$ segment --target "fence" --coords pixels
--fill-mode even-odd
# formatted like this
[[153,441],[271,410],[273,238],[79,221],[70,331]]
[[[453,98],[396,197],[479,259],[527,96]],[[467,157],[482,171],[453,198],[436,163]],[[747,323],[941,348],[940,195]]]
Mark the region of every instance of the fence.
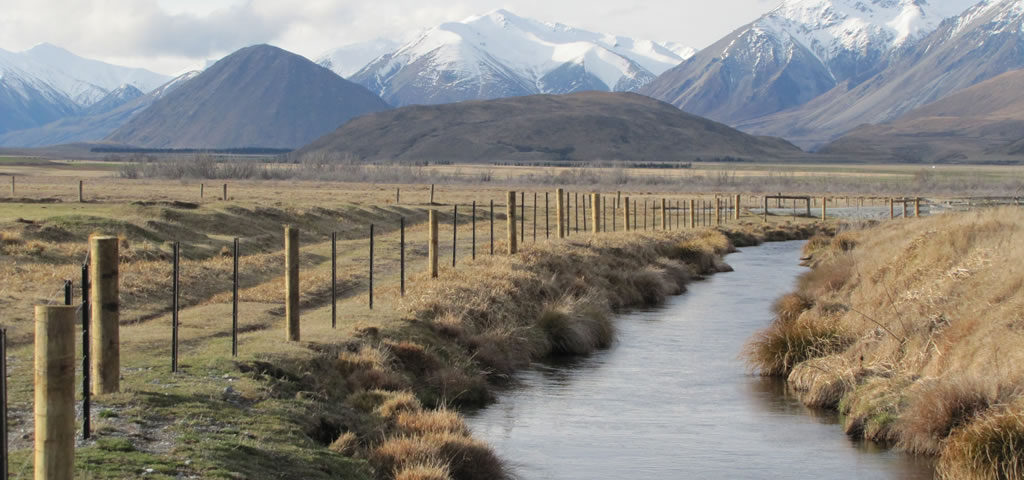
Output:
[[[118,245],[116,237],[91,236],[88,256],[82,267],[81,304],[75,308],[71,281],[64,283],[64,306],[37,306],[36,363],[45,366],[36,374],[36,452],[37,472],[45,472],[46,478],[62,478],[73,469],[74,447],[73,367],[74,353],[73,326],[75,313],[80,313],[82,330],[82,423],[84,439],[91,436],[91,394],[118,392],[121,367],[119,330]],[[555,205],[557,238],[572,237],[580,234],[601,235],[612,232],[667,231],[726,224],[730,221],[768,219],[771,200],[781,209],[784,201],[803,203],[806,216],[818,199],[807,196],[768,195],[763,197],[736,195],[708,199],[649,197],[639,198],[598,193],[583,194],[557,189]],[[526,192],[509,192],[503,205],[490,200],[482,219],[475,201],[462,207],[470,207],[468,219],[459,216],[459,204],[451,205],[451,269],[457,269],[459,226],[471,228],[469,256],[476,259],[479,222],[487,222],[489,255],[495,255],[496,208],[504,209],[508,255],[515,255],[526,242],[527,220],[531,227],[533,243],[538,242],[538,222],[543,221],[544,241],[550,238],[550,191],[542,199],[535,191],[528,209]],[[286,225],[283,232],[284,270],[285,337],[289,342],[301,340],[300,281],[300,230]],[[172,245],[170,305],[170,371],[180,374],[179,319],[181,291],[181,243]],[[232,248],[230,356],[239,356],[240,297],[239,281],[245,244],[236,236]],[[439,276],[438,257],[440,252],[439,215],[432,185],[427,225],[427,271],[432,279]],[[0,408],[4,412],[0,427],[4,433],[2,469],[7,470],[6,329],[0,329]],[[338,322],[338,232],[330,235],[330,326],[336,329]],[[400,296],[406,296],[407,256],[406,217],[397,216]],[[376,224],[370,223],[368,241],[368,309],[374,308],[375,250],[379,240],[375,231]],[[904,217],[912,205],[915,217],[932,204],[919,198],[885,199],[895,219],[895,204],[902,204]],[[836,206],[843,198],[822,198],[820,202],[824,218],[829,204]],[[853,206],[862,208],[866,199],[856,198]],[[227,184],[223,185],[223,198],[227,198]],[[757,206],[765,210],[757,215]]]

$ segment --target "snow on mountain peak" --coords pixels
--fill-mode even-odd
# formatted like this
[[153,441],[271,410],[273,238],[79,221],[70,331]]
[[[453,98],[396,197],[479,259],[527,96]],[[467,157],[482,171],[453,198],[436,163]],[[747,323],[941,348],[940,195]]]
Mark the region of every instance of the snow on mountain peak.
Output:
[[[576,89],[635,89],[687,58],[693,51],[677,44],[665,45],[650,41],[592,32],[558,23],[547,23],[519,16],[505,9],[498,9],[487,13],[469,17],[459,22],[447,22],[427,30],[416,38],[366,66],[352,78],[388,98],[393,93],[393,82],[416,82],[417,88],[438,91],[461,91],[457,98],[485,98],[492,82],[503,82],[505,86],[492,91],[528,93],[562,93]],[[450,100],[452,95],[440,95],[436,97]],[[408,80],[412,74],[418,80]]]
[[142,69],[123,67],[81,57],[63,48],[47,43],[40,43],[28,50],[16,53],[0,50],[0,68],[16,69],[64,94],[80,106],[86,107],[102,99],[111,91],[128,82],[143,91],[149,91],[167,81],[168,77]]
[[863,55],[869,54],[873,51],[888,51],[920,38],[934,30],[945,19],[960,14],[979,0],[945,0],[930,3],[924,0],[786,0],[779,7],[755,21],[755,25],[773,32],[779,36],[800,43],[813,53],[826,65],[835,58],[848,52]]

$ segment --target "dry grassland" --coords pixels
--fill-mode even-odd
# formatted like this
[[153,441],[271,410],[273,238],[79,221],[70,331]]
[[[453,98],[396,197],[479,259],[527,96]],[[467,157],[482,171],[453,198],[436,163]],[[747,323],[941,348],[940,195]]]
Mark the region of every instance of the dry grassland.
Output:
[[1016,207],[897,221],[866,230],[844,232],[834,238],[815,238],[806,247],[815,268],[803,276],[796,291],[777,301],[775,322],[751,341],[746,355],[752,368],[762,374],[787,376],[790,387],[810,406],[838,408],[848,434],[890,444],[903,451],[939,456],[939,476],[948,479],[1010,479],[1024,476],[1024,351],[1019,347],[1024,339],[1024,238],[1024,211]]
[[[428,187],[403,187],[401,204],[394,201],[396,185],[231,181],[228,201],[216,200],[220,187],[207,185],[205,201],[197,203],[198,183],[102,178],[87,181],[87,203],[77,203],[77,184],[54,177],[19,178],[18,188],[32,202],[0,203],[0,310],[11,335],[10,388],[14,475],[30,475],[32,426],[31,305],[61,302],[63,278],[78,279],[88,234],[102,233],[120,236],[122,393],[93,398],[94,437],[76,448],[76,471],[86,478],[190,478],[313,478],[492,479],[508,475],[499,458],[484,444],[470,437],[456,411],[463,406],[487,404],[493,386],[530,362],[549,355],[586,354],[614,340],[613,313],[635,306],[653,304],[682,291],[689,280],[725,268],[720,259],[733,243],[748,244],[768,239],[805,238],[817,229],[809,221],[773,219],[767,227],[750,214],[726,227],[631,233],[618,232],[596,235],[572,232],[568,240],[544,240],[544,208],[538,210],[537,242],[533,241],[532,193],[547,189],[528,189],[527,230],[519,256],[503,256],[504,241],[495,242],[496,256],[489,255],[489,216],[483,203],[504,198],[504,188],[438,187],[434,205],[428,205]],[[286,222],[302,229],[302,343],[283,342],[283,226]],[[182,242],[181,373],[170,374],[170,245]],[[241,237],[240,357],[230,357],[231,239]],[[441,210],[442,278],[426,276],[426,211]],[[330,324],[330,232],[338,232],[339,300],[337,329]],[[398,219],[407,220],[408,294],[402,298],[398,283]],[[367,309],[368,224],[376,224],[375,309]],[[457,265],[451,268],[451,206],[459,203]],[[477,260],[471,261],[469,202],[477,201]],[[496,207],[495,238],[505,239],[504,214]],[[659,194],[633,190],[631,199],[661,199]],[[554,201],[549,215],[554,233]]]

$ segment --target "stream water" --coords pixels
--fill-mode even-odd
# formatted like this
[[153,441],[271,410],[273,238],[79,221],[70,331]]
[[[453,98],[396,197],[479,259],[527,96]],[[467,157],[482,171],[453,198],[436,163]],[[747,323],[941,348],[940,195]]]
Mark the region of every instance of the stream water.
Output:
[[787,394],[783,380],[758,378],[747,373],[739,354],[748,338],[771,321],[770,306],[775,299],[791,289],[802,268],[797,263],[802,242],[783,242],[745,249],[726,258],[736,272],[715,275],[704,281],[692,283],[686,294],[672,298],[661,308],[621,315],[616,321],[618,336],[615,346],[590,357],[542,364],[518,374],[515,386],[500,394],[499,402],[468,416],[474,435],[489,442],[523,480],[572,479],[929,479],[934,475],[931,461],[881,449],[847,438],[833,414],[809,410]]

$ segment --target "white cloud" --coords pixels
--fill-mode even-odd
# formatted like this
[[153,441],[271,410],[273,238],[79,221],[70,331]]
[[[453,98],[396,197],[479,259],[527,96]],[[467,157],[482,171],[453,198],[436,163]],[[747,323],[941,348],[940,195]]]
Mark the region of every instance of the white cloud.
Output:
[[716,2],[654,0],[623,7],[623,3],[601,0],[505,0],[460,0],[433,3],[409,0],[360,1],[314,0],[291,2],[276,0],[4,0],[4,13],[0,18],[0,49],[22,50],[43,42],[56,44],[84,56],[134,66],[141,66],[169,74],[182,71],[251,44],[270,43],[311,58],[333,48],[374,38],[405,36],[414,31],[500,8],[543,21],[555,21],[591,30],[659,40],[670,40],[701,48],[773,7],[780,0],[723,0]]

